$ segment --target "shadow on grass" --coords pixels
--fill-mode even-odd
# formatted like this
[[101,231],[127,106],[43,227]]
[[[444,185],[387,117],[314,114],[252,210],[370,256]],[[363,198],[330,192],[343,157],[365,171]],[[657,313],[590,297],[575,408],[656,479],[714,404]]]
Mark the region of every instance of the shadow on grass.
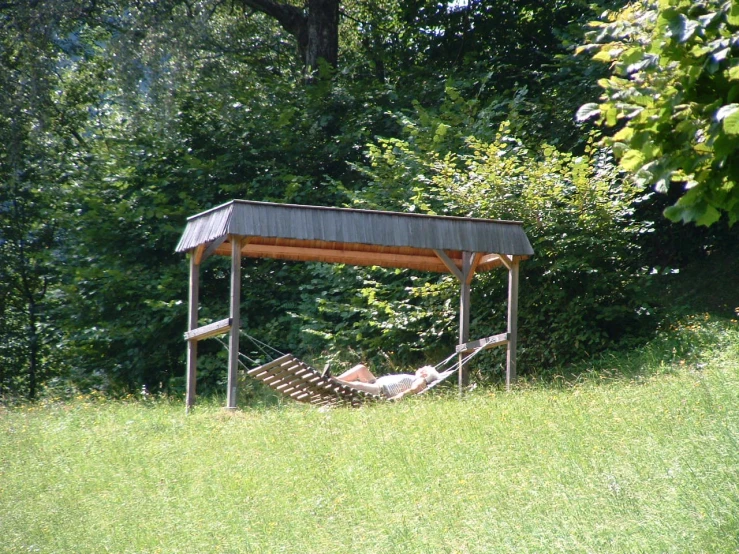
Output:
[[526,375],[522,378],[520,386],[571,387],[584,384],[605,384],[610,382],[627,380],[636,382],[645,381],[652,377],[686,371],[702,371],[725,350],[731,348],[739,350],[739,322],[735,319],[719,319],[707,313],[686,316],[664,323],[653,338],[645,344],[631,348],[604,352],[591,359],[538,374],[532,377]]
[[[521,391],[530,388],[546,388],[565,389],[586,385],[604,385],[621,381],[646,382],[652,377],[687,371],[701,371],[727,348],[735,348],[739,354],[739,324],[736,319],[718,319],[707,313],[680,317],[665,323],[652,339],[645,344],[602,353],[592,359],[529,375],[521,375],[513,390]],[[293,400],[278,393],[262,383],[242,375],[239,380],[239,408],[251,410],[276,410],[295,404]],[[494,392],[505,392],[505,368],[498,363],[489,365],[483,361],[471,374],[471,390]],[[447,398],[459,396],[456,374],[422,398]],[[226,400],[224,395],[210,395],[205,401],[210,407],[225,406]],[[491,366],[499,368],[494,372],[489,371]]]
[[[551,370],[544,369],[522,377],[520,385],[535,384],[542,386],[566,387],[584,383],[603,383],[615,380],[640,380],[656,375],[686,370],[701,371],[720,350],[739,344],[739,289],[736,276],[739,272],[739,245],[724,245],[723,249],[706,252],[704,256],[681,268],[659,268],[659,273],[650,277],[648,288],[660,321],[651,337],[646,340],[639,339],[616,345],[613,350],[594,355],[591,359],[569,364],[563,364]],[[492,386],[501,387],[500,378]]]

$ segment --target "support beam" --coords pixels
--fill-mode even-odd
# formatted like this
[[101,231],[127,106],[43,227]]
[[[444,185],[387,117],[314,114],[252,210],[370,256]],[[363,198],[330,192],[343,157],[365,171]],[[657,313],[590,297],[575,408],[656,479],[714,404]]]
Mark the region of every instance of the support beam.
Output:
[[203,260],[203,254],[205,250],[205,245],[201,244],[191,251],[190,255],[195,261],[196,265],[200,266]]
[[[242,257],[260,257],[301,261],[318,261],[328,263],[342,263],[362,266],[401,267],[426,271],[445,273],[449,271],[456,272],[460,271],[453,261],[449,261],[454,269],[452,270],[440,260],[438,256],[424,253],[407,254],[378,252],[354,248],[351,243],[342,248],[323,248],[317,247],[262,244],[255,242],[250,242],[242,248]],[[215,249],[214,254],[230,256],[230,249],[228,244],[222,244]]]
[[231,287],[230,310],[231,327],[229,341],[228,381],[227,400],[227,409],[235,409],[237,406],[237,388],[239,353],[241,280],[241,258],[242,238],[231,234],[230,239],[232,252],[231,255]]
[[[473,254],[469,252],[463,252],[463,262],[460,291],[460,312],[459,335],[459,344],[464,345],[469,339],[470,313],[470,293],[471,287],[467,277],[471,269]],[[460,395],[469,384],[469,375],[466,367],[462,362],[464,355],[461,351],[458,355],[458,382]]]
[[519,272],[519,267],[520,263],[518,257],[511,257],[511,265],[509,271],[508,317],[508,336],[507,355],[506,378],[506,389],[510,390],[511,385],[515,383],[517,377],[516,372],[517,335]]
[[439,259],[440,259],[450,272],[456,276],[459,281],[464,281],[464,275],[463,273],[443,250],[434,250]]
[[228,237],[228,234],[218,238],[213,241],[206,247],[202,251],[198,263],[200,263],[215,253],[218,248],[223,244]]
[[230,318],[226,318],[226,319],[214,322],[214,323],[188,331],[184,335],[185,340],[192,341],[198,341],[229,332],[231,328],[231,322]]
[[471,288],[470,284],[475,271],[483,258],[482,253],[462,252],[462,269],[458,268],[449,256],[442,250],[435,250],[435,253],[444,264],[457,278],[460,282],[460,321],[459,326],[458,369],[458,382],[460,395],[469,384],[469,375],[466,367],[463,363],[464,351],[459,349],[466,344],[469,339],[470,315],[470,294]]
[[470,266],[464,276],[465,283],[470,284],[473,277],[474,277],[476,270],[482,259],[483,255],[482,253],[474,253],[471,259]]
[[[197,328],[198,324],[199,290],[199,265],[196,258],[195,251],[190,256],[190,270],[189,289],[188,312],[188,331],[190,332]],[[186,392],[186,410],[188,413],[195,403],[196,397],[197,352],[197,340],[187,342]]]

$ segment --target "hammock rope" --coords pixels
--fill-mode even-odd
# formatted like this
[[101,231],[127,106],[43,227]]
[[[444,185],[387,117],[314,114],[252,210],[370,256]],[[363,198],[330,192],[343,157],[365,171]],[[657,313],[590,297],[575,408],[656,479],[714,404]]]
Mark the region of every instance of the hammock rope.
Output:
[[258,347],[266,356],[271,356],[264,351],[264,348],[271,350],[278,355],[277,358],[286,354],[282,352],[268,344],[250,335],[243,330],[240,330],[240,335],[248,339]]

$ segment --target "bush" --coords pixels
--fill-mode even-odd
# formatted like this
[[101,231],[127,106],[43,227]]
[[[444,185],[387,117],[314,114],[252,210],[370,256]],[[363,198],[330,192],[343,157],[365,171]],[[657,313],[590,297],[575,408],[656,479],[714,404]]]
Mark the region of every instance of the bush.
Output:
[[[596,148],[592,139],[581,156],[564,153],[549,145],[529,149],[512,134],[510,122],[501,123],[493,140],[484,142],[473,137],[460,137],[461,130],[444,123],[443,115],[435,119],[426,114],[421,119],[404,121],[406,134],[402,139],[379,140],[368,148],[369,164],[362,168],[370,184],[355,196],[355,204],[369,208],[522,221],[536,253],[522,265],[520,293],[520,367],[524,371],[536,371],[588,357],[644,330],[651,311],[642,290],[648,275],[638,244],[639,235],[650,231],[649,225],[636,223],[630,217],[637,198],[637,190],[620,175],[609,154]],[[384,340],[402,351],[414,351],[413,341],[429,352],[432,344],[455,344],[458,283],[450,276],[414,276],[403,286],[384,278],[382,288],[371,280],[372,270],[357,270],[367,285],[357,297],[342,301],[365,315],[363,324],[355,324],[356,337],[368,345]],[[496,271],[479,276],[473,283],[473,307],[472,336],[484,336],[505,330],[507,274]]]

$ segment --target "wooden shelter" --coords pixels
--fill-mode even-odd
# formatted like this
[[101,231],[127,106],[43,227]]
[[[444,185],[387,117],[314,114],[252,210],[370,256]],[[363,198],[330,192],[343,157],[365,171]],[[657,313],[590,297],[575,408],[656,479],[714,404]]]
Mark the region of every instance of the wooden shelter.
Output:
[[[480,346],[507,345],[506,383],[509,387],[516,377],[517,318],[519,262],[533,254],[533,250],[520,222],[324,207],[233,200],[227,203],[190,217],[176,250],[190,254],[189,323],[185,337],[188,345],[186,406],[193,406],[195,399],[198,340],[229,332],[229,348],[227,408],[236,408],[239,341],[242,256],[403,268],[453,274],[460,282],[460,320],[458,353],[460,361],[464,354]],[[469,342],[470,284],[475,273],[505,267],[509,275],[507,332]],[[229,318],[198,328],[199,282],[199,266],[211,255],[231,256],[231,296]],[[468,384],[467,372],[460,362],[459,380],[460,390]]]

